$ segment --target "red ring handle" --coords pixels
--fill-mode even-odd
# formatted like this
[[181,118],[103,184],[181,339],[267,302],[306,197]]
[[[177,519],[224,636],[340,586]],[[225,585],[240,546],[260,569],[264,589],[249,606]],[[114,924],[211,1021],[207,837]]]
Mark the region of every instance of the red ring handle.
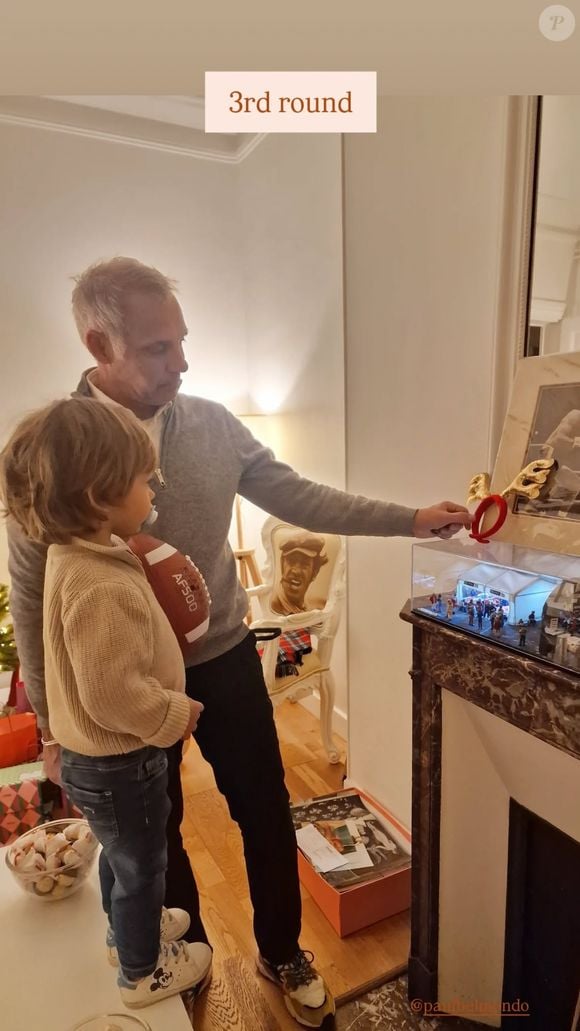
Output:
[[[480,543],[488,543],[490,537],[497,533],[504,523],[507,517],[508,507],[506,500],[503,496],[494,494],[483,499],[478,506],[474,514],[474,518],[469,536],[473,539]],[[480,528],[484,515],[493,505],[497,505],[498,511],[498,515],[496,521],[489,529],[484,532]]]

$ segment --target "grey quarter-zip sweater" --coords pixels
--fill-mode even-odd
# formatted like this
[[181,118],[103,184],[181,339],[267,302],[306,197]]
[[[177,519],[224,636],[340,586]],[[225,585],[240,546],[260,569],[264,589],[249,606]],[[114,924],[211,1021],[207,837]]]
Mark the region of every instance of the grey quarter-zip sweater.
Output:
[[[287,465],[277,460],[223,405],[204,399],[180,394],[165,412],[160,445],[160,467],[164,485],[156,493],[157,520],[152,529],[153,534],[191,557],[204,576],[212,599],[210,629],[191,663],[198,664],[221,655],[239,643],[249,633],[244,620],[248,599],[238,579],[235,559],[227,540],[236,493],[278,518],[309,531],[364,536],[413,536],[414,509],[354,495],[305,479]],[[24,684],[41,726],[48,726],[43,654],[43,592],[47,548],[26,538],[11,519],[8,526],[11,613]],[[92,396],[85,372],[74,396]]]

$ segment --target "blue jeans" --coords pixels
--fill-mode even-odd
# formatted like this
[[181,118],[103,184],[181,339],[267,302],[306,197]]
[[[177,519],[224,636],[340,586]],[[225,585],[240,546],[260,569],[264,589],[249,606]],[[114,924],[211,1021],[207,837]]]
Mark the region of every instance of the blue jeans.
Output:
[[62,777],[65,788],[73,803],[81,810],[103,848],[98,862],[103,906],[113,931],[123,974],[132,981],[148,975],[156,968],[159,953],[161,912],[164,900],[167,859],[166,825],[171,806],[167,792],[167,756],[163,750],[152,747],[145,747],[128,754],[92,757],[62,749]]

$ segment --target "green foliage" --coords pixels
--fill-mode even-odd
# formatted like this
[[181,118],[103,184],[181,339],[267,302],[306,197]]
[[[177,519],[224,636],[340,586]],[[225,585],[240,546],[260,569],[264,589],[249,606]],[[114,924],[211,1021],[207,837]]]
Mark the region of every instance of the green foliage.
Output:
[[0,672],[11,672],[18,667],[18,659],[12,624],[9,621],[9,593],[7,585],[0,583]]

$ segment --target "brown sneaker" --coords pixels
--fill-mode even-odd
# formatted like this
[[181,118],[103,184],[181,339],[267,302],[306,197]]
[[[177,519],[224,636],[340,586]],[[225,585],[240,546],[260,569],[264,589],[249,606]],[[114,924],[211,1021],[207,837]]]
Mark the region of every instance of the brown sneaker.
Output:
[[312,965],[314,957],[312,953],[299,950],[290,962],[274,965],[259,954],[257,962],[257,968],[261,974],[279,986],[283,993],[286,1006],[293,1018],[304,1027],[320,1029],[332,1027],[335,1010],[334,998],[325,982]]

